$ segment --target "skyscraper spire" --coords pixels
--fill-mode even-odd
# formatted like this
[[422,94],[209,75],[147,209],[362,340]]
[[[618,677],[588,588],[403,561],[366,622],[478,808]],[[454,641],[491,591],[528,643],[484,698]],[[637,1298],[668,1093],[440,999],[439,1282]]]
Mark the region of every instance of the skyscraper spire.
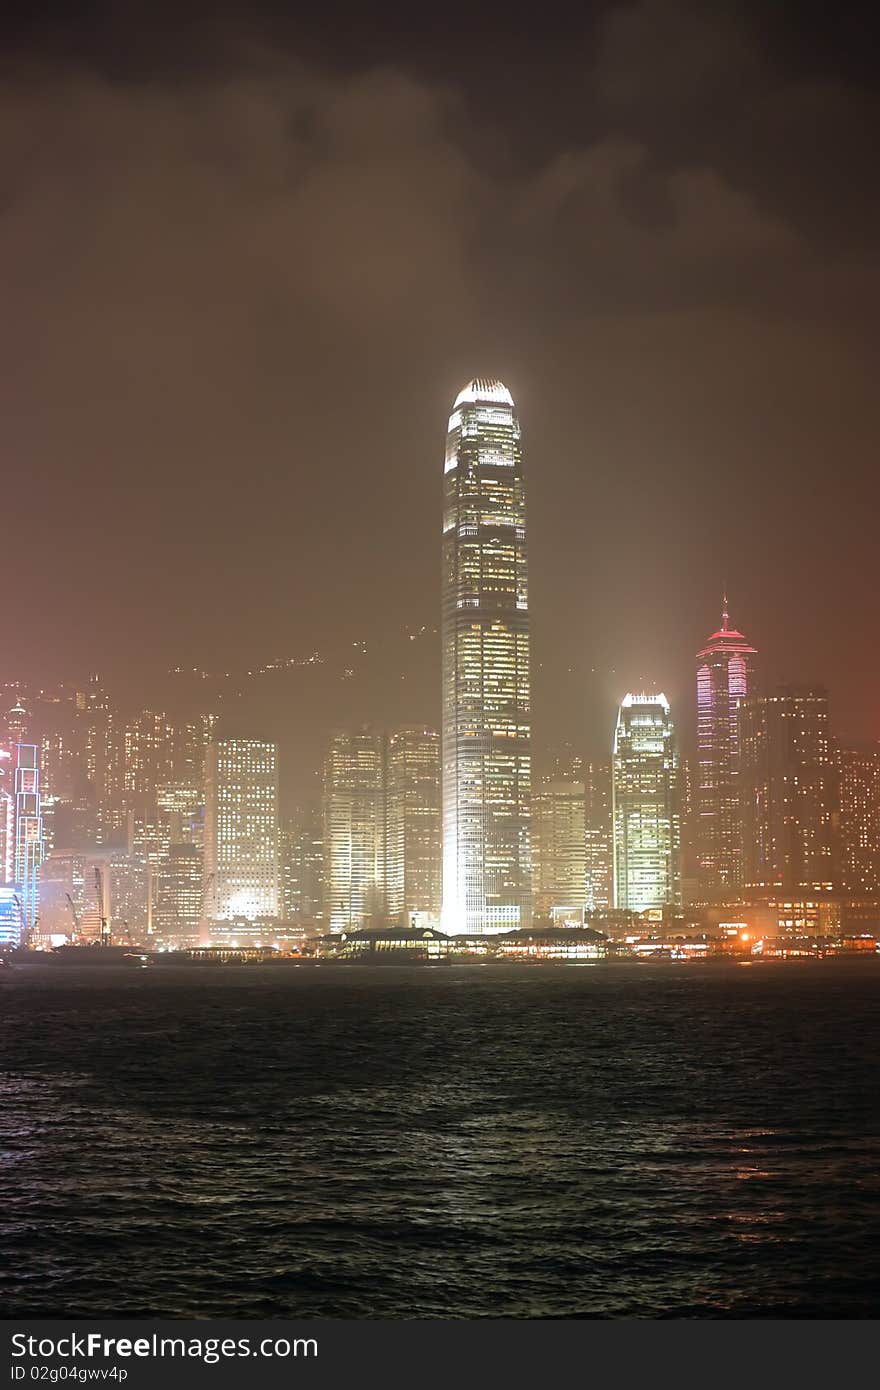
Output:
[[730,626],[726,585],[724,586],[721,628],[711,635],[697,657],[697,730],[698,752],[696,796],[697,807],[696,838],[697,873],[705,888],[729,890],[739,885],[742,859],[742,841],[739,817],[738,771],[740,747],[738,714],[740,701],[754,691],[756,651],[737,628]]
[[519,423],[510,391],[497,379],[475,378],[457,395],[449,421],[444,476],[442,661],[443,699],[443,930],[451,934],[485,934],[527,926],[531,917],[531,876],[529,842],[530,790],[530,665],[525,495]]

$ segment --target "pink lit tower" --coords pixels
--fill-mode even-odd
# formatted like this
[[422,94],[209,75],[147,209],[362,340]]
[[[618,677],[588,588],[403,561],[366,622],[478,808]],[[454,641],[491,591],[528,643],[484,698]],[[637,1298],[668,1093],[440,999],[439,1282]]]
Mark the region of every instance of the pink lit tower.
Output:
[[695,834],[698,875],[701,888],[724,894],[741,883],[743,847],[738,791],[739,739],[739,703],[744,698],[755,693],[756,652],[741,632],[731,627],[725,593],[721,625],[697,655],[697,722],[698,756],[695,792],[696,814]]

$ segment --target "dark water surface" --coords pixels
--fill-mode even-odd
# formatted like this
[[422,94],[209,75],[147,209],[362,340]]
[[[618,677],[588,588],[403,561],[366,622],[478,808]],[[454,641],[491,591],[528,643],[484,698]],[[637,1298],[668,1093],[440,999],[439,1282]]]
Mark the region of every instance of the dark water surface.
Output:
[[880,1291],[880,961],[796,963],[453,968],[275,967],[210,968],[22,967],[0,981],[0,1312],[12,1315],[452,1317],[877,1315]]

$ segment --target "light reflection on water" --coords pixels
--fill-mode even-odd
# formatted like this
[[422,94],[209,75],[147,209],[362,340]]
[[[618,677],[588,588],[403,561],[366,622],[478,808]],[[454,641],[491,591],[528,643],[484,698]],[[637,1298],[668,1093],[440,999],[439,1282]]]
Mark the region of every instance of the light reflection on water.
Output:
[[27,968],[0,988],[0,1247],[0,1304],[7,1316],[52,1313],[205,1316],[865,1316],[874,1314],[880,1281],[880,1129],[873,1063],[880,1009],[880,972],[867,963],[756,965],[748,972],[715,966],[571,968],[256,970]]

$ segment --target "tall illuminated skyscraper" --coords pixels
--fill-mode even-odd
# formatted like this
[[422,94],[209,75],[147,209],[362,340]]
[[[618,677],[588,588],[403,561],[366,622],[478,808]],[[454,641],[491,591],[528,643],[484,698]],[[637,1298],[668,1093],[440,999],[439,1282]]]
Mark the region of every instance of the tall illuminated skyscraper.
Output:
[[527,925],[531,917],[530,806],[530,671],[525,496],[519,423],[510,391],[499,381],[478,377],[459,391],[448,423],[444,483],[442,637],[443,928],[451,934],[484,934]]
[[725,595],[721,625],[697,656],[697,722],[698,754],[694,792],[696,819],[694,830],[698,878],[704,887],[724,891],[738,886],[742,880],[743,841],[738,787],[740,755],[739,710],[741,700],[754,693],[756,651],[740,632],[730,626]]
[[38,746],[31,744],[17,744],[16,749],[15,790],[15,844],[14,879],[20,889],[24,930],[32,930],[36,924],[38,905],[38,871],[44,855]]
[[318,924],[323,914],[324,883],[323,820],[320,808],[309,805],[299,807],[292,816],[287,817],[282,821],[280,837],[283,910],[286,920],[299,926]]
[[276,744],[259,739],[226,737],[213,740],[207,751],[204,862],[204,910],[208,919],[278,917],[280,909],[278,842],[278,765]]
[[614,740],[612,775],[615,907],[638,912],[654,907],[681,906],[680,826],[678,758],[674,728],[667,699],[661,694],[626,694],[620,706]]

